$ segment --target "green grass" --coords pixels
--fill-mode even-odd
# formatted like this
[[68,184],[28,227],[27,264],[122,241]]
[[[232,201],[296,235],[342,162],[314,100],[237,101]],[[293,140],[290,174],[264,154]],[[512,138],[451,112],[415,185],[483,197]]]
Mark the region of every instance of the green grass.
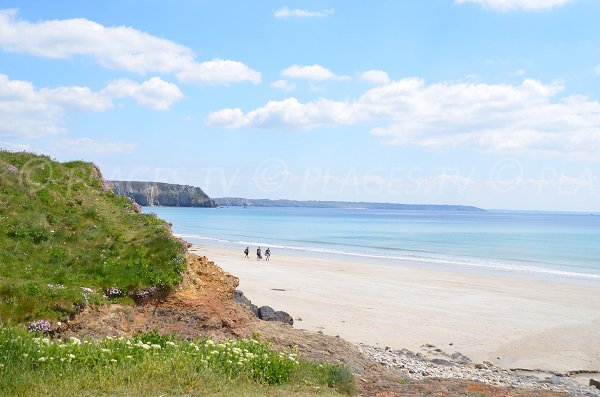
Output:
[[131,395],[198,396],[214,395],[231,396],[268,396],[309,395],[338,396],[342,393],[349,395],[354,394],[354,380],[344,367],[323,363],[315,363],[299,360],[295,351],[284,353],[271,350],[268,344],[254,340],[232,340],[221,342],[204,339],[190,341],[171,336],[162,336],[155,333],[142,334],[132,338],[105,339],[97,341],[81,341],[77,339],[57,340],[45,338],[40,334],[36,335],[15,327],[1,327],[0,332],[0,396],[46,396],[50,395],[73,396],[127,396]]
[[[85,305],[104,302],[102,296],[108,288],[117,288],[124,293],[153,286],[169,289],[181,280],[181,273],[185,267],[185,250],[181,243],[171,235],[167,224],[153,215],[138,214],[130,200],[116,196],[105,188],[99,170],[92,164],[79,161],[64,163],[58,163],[45,156],[0,151],[0,323],[9,324],[22,323],[40,319],[63,320],[75,314]],[[91,293],[83,293],[83,288],[92,289]]]

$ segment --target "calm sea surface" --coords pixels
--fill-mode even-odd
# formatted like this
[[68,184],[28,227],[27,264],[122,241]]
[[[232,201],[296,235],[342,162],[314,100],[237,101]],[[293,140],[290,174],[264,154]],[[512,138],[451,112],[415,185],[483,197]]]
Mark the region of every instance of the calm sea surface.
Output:
[[248,245],[254,250],[257,246],[270,247],[273,252],[292,251],[312,254],[370,258],[395,263],[419,263],[458,269],[466,267],[563,278],[574,278],[596,282],[600,280],[600,214],[489,211],[487,212],[465,212],[292,208],[248,208],[238,207],[211,209],[200,208],[144,207],[144,212],[152,212],[172,223],[174,232],[194,244],[242,248]]

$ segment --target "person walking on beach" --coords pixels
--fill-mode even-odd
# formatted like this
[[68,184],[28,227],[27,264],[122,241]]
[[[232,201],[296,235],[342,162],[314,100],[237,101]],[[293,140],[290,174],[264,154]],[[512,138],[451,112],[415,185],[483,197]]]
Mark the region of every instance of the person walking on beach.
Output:
[[268,261],[269,261],[270,255],[271,255],[270,248],[267,248],[266,252],[265,250],[265,260]]
[[256,253],[257,255],[257,260],[261,260],[262,258],[260,245],[257,249]]
[[246,247],[244,251],[245,257],[245,258],[249,258],[249,247]]

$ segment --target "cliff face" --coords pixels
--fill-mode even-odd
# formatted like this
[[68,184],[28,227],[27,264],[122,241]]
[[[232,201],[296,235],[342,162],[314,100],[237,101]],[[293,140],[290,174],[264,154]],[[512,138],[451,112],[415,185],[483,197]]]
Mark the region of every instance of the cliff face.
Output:
[[118,195],[122,195],[130,198],[140,205],[145,206],[164,206],[187,207],[216,207],[216,203],[207,195],[200,188],[186,185],[182,185],[154,182],[116,181],[109,181],[114,193]]

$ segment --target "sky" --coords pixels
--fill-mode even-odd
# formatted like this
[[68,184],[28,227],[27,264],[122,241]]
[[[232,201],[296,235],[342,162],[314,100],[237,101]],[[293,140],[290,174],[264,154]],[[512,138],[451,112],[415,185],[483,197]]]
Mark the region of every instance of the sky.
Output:
[[102,1],[0,1],[0,149],[41,152],[61,161],[83,160],[96,162],[107,179],[156,181],[200,186],[211,196],[471,205],[489,209],[600,211],[600,23],[600,0],[574,0],[282,1]]

